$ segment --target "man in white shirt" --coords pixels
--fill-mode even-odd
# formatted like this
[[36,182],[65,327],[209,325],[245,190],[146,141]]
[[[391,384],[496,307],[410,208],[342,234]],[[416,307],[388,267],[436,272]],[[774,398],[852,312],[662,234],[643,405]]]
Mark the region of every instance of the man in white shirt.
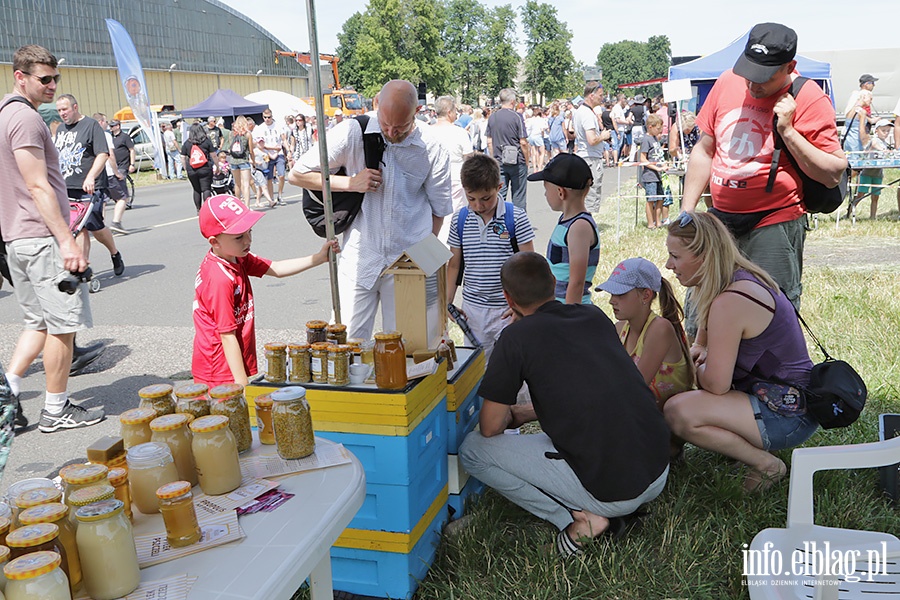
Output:
[[[406,250],[429,235],[438,233],[445,217],[452,213],[449,154],[415,117],[418,100],[416,88],[408,81],[394,80],[387,83],[380,92],[378,113],[370,117],[365,133],[381,132],[386,144],[380,169],[366,169],[361,128],[355,119],[347,119],[327,132],[328,160],[332,175],[330,179],[332,191],[353,191],[366,194],[360,212],[344,235],[338,273],[342,321],[348,324],[348,337],[368,339],[372,337],[377,306],[381,302],[383,330],[395,329],[393,276],[381,273]],[[318,149],[313,148],[298,160],[288,176],[292,184],[311,190],[322,190],[322,180]],[[340,167],[344,167],[348,175],[333,175]]]
[[[269,170],[266,178],[266,182],[270,197],[275,199],[276,204],[285,205],[282,196],[285,179],[285,166],[286,162],[284,148],[286,141],[286,131],[284,127],[276,122],[271,111],[267,108],[263,113],[264,123],[254,130],[253,135],[255,141],[263,139],[265,150],[269,157]],[[273,187],[273,180],[276,176],[278,180],[277,195]]]
[[585,206],[590,213],[598,213],[600,206],[602,182],[604,164],[603,151],[601,142],[609,140],[611,136],[610,131],[602,130],[597,117],[593,109],[601,104],[603,100],[603,87],[596,81],[589,81],[585,86],[583,104],[574,112],[575,146],[575,153],[586,161],[590,167],[593,178],[593,182],[585,199]]

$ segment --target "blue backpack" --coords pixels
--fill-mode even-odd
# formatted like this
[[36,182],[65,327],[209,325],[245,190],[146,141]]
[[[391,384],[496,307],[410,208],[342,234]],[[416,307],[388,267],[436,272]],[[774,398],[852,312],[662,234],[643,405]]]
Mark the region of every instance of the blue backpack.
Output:
[[[463,206],[459,211],[456,225],[457,233],[460,243],[461,254],[459,271],[457,277],[456,285],[458,286],[462,284],[464,269],[465,268],[463,248],[463,235],[464,225],[468,215],[469,211],[467,206]],[[506,229],[509,233],[511,246],[514,253],[518,253],[519,249],[516,236],[514,213],[514,205],[510,202],[505,202],[505,208],[504,221]]]

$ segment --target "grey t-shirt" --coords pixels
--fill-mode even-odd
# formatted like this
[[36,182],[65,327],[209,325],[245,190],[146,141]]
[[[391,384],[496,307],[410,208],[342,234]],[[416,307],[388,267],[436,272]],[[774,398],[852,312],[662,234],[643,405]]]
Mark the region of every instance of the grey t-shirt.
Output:
[[587,143],[587,131],[592,129],[599,135],[600,130],[597,117],[591,108],[584,103],[575,111],[574,118],[574,126],[576,138],[575,143],[575,153],[583,158],[603,158],[602,142],[592,146]]
[[[647,134],[642,137],[640,151],[641,155],[646,154],[648,162],[662,162],[663,158],[663,152],[659,141],[653,136]],[[659,172],[648,168],[642,168],[641,179],[642,182],[661,182],[661,176]]]
[[518,148],[518,164],[525,164],[524,154],[521,149],[520,140],[527,138],[523,117],[516,112],[507,108],[493,112],[489,117],[486,129],[486,137],[491,138],[494,158],[503,165],[501,153],[503,146],[514,146]]

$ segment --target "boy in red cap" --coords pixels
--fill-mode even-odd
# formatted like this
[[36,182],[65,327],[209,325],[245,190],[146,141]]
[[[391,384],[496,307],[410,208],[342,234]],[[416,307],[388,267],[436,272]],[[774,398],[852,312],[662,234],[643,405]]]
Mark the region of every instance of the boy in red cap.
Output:
[[264,214],[248,209],[237,197],[229,195],[215,195],[205,201],[199,212],[199,224],[202,235],[208,239],[211,249],[201,264],[196,278],[193,317],[195,332],[192,363],[192,373],[195,382],[214,386],[232,382],[247,386],[250,376],[257,374],[254,305],[250,277],[274,276],[279,278],[297,274],[327,261],[329,249],[339,253],[339,246],[336,240],[326,242],[316,254],[307,257],[276,261],[262,258],[250,253],[251,229]]

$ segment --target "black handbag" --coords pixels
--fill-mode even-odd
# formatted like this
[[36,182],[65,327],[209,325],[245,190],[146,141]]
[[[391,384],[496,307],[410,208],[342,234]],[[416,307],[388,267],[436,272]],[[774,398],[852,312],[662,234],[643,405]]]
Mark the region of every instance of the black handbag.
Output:
[[[365,194],[358,192],[336,192],[332,191],[332,218],[335,234],[339,234],[348,229],[360,211]],[[302,196],[302,205],[304,216],[318,237],[326,238],[326,232],[325,213],[322,192],[304,189]],[[366,167],[372,169],[378,169],[382,161],[385,145],[381,132],[365,133],[370,118],[364,114],[355,118],[361,129],[362,134]],[[341,167],[335,174],[340,175],[346,175],[345,167]]]

